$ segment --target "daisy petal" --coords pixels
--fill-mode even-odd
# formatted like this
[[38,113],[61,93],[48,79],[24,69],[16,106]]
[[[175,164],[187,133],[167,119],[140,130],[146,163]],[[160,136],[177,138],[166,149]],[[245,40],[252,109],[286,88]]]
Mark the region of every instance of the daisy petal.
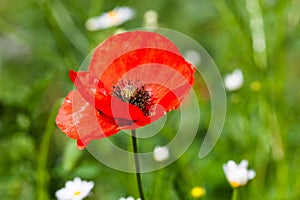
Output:
[[104,29],[115,26],[117,26],[133,18],[134,14],[134,10],[128,7],[118,7],[97,17],[93,17],[87,20],[85,25],[87,29],[88,30],[92,31]]
[[243,168],[247,168],[248,166],[248,161],[246,160],[242,160],[239,165],[239,166]]
[[55,196],[56,196],[58,200],[81,200],[88,196],[93,187],[94,187],[94,183],[91,181],[88,182],[86,181],[80,179],[82,178],[76,177],[75,176],[74,180],[66,182],[65,187],[57,191],[56,190]]
[[253,170],[248,170],[248,179],[250,180],[254,178],[256,176],[256,172]]

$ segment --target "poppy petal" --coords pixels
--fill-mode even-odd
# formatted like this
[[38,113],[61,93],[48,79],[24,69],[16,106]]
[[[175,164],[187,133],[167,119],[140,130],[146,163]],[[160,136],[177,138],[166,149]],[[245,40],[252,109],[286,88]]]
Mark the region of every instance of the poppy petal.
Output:
[[[157,49],[139,49],[125,54],[114,61],[106,70],[100,78],[101,82],[108,92],[112,91],[115,84],[122,80],[137,80],[145,84],[154,96],[154,103],[162,102],[167,111],[176,108],[182,99],[189,91],[194,82],[194,78],[193,75],[195,71],[195,67],[181,56],[165,50]],[[172,102],[177,95],[177,103],[170,102],[170,105],[167,105],[167,99],[170,99],[165,95],[171,96]],[[176,94],[175,97],[172,93]]]
[[[149,118],[145,116],[141,110],[136,106],[123,101],[115,97],[108,94],[105,88],[101,87],[103,84],[99,80],[99,83],[95,85],[98,81],[92,73],[86,72],[76,72],[72,70],[70,72],[70,77],[79,92],[82,96],[90,105],[94,105],[94,108],[108,116],[114,118],[118,122],[120,122],[119,125],[120,126],[128,125],[134,122],[141,124],[145,124],[143,123],[149,122]],[[128,124],[124,124],[125,120],[127,120]],[[131,121],[131,123],[128,122]]]
[[[193,65],[184,60],[184,58],[174,53],[158,49],[140,49],[129,53],[128,53],[115,60],[107,69],[99,81],[97,80],[96,76],[88,72],[76,72],[70,71],[70,76],[82,96],[92,105],[94,104],[96,109],[115,119],[119,126],[123,129],[127,128],[131,129],[139,127],[149,123],[163,116],[164,113],[177,108],[185,95],[188,93],[194,81],[193,74],[195,70]],[[154,97],[153,104],[159,104],[164,108],[164,112],[155,110],[155,115],[150,118],[144,115],[142,111],[136,106],[123,101],[118,98],[108,95],[112,93],[113,87],[118,81],[123,79],[128,80],[138,80],[144,83]],[[124,123],[127,119],[128,123]],[[94,85],[98,82],[97,86]],[[132,123],[129,123],[130,119]]]
[[[121,79],[136,79],[144,83],[154,83],[167,86],[172,90],[188,82],[188,83],[193,84],[194,80],[193,75],[195,71],[195,67],[190,63],[189,63],[181,56],[168,51],[163,50],[159,49],[139,49],[125,54],[117,59],[110,65],[106,69],[101,77],[100,76],[101,83],[108,91],[112,90],[114,85]],[[162,94],[158,96],[164,96]]]
[[179,87],[172,91],[170,91],[160,100],[158,104],[164,107],[166,112],[168,112],[171,110],[177,109],[183,99],[189,91],[190,91],[191,87],[190,83],[186,83],[186,84]]
[[109,38],[99,45],[96,49],[92,57],[88,71],[94,74],[99,78],[109,65],[117,58],[125,54],[134,50],[146,48],[153,48],[160,49],[172,52],[176,54],[181,55],[174,43],[165,37],[159,34],[153,32],[141,31],[134,31],[132,32],[128,32],[117,34]]
[[58,112],[56,119],[56,123],[59,128],[67,135],[71,138],[76,139],[78,148],[81,149],[85,147],[91,140],[106,137],[118,133],[119,129],[113,118],[102,115],[89,104],[86,100],[82,98],[78,91],[71,91],[67,96],[61,107]]

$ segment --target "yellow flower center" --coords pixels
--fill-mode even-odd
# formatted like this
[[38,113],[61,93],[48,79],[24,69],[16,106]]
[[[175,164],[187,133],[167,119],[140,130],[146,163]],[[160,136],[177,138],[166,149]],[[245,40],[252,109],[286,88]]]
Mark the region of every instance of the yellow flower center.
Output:
[[117,16],[117,12],[115,11],[112,11],[108,12],[108,15],[113,18],[115,18]]
[[230,185],[234,188],[236,188],[240,186],[241,185],[237,182],[230,182]]
[[81,192],[80,191],[76,191],[75,193],[74,191],[74,196],[77,196],[81,194]]
[[191,195],[195,198],[199,198],[204,196],[205,195],[205,191],[204,188],[200,187],[196,186],[198,187],[194,187],[191,191]]

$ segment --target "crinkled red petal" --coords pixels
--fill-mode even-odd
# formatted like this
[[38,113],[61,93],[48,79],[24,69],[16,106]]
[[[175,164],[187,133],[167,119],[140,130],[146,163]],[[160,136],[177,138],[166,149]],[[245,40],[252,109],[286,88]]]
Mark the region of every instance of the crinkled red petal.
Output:
[[[145,84],[154,96],[154,103],[158,103],[161,102],[167,111],[176,108],[182,99],[189,91],[194,82],[194,78],[193,76],[196,68],[192,64],[188,62],[181,56],[165,50],[157,49],[139,49],[123,55],[117,59],[110,65],[106,69],[100,79],[103,86],[107,89],[108,93],[111,93],[115,84],[121,80],[138,80]],[[168,105],[166,100],[169,100],[170,104]],[[171,96],[170,92],[176,94]]]
[[164,107],[166,112],[168,112],[171,110],[177,109],[183,99],[189,91],[190,91],[191,87],[190,83],[187,83],[179,87],[174,90],[170,91],[162,98],[160,100],[158,104]]
[[92,57],[89,68],[89,71],[99,77],[101,77],[102,74],[113,61],[117,58],[125,54],[134,50],[146,48],[152,48],[165,50],[180,55],[180,53],[177,48],[175,44],[168,39],[160,34],[152,32],[142,31],[134,31],[132,32],[127,32],[115,35],[109,38],[99,45],[96,49]]
[[83,98],[81,96],[78,91],[71,91],[67,96],[64,101],[58,112],[56,119],[56,123],[59,128],[69,137],[77,140],[77,145],[79,149],[81,149],[88,145],[91,140],[106,137],[115,134],[120,130],[114,120],[108,116],[102,115],[96,110]]
[[[98,81],[94,75],[87,72],[75,72],[71,70],[70,73],[70,77],[77,89],[84,99],[90,103],[94,108],[108,116],[114,118],[120,127],[126,126],[132,124],[132,123],[145,124],[149,123],[150,121],[148,117],[144,116],[143,112],[136,106],[123,101],[116,97],[112,96],[108,94],[105,88],[101,87],[103,85],[102,82]],[[126,119],[127,123],[125,124]],[[98,83],[98,85],[94,83]]]

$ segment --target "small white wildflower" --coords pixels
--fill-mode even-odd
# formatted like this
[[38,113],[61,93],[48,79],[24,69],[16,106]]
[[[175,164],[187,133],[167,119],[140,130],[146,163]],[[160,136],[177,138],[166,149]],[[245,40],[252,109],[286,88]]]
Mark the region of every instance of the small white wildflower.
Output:
[[197,51],[193,50],[189,50],[185,52],[184,56],[186,60],[187,60],[195,65],[196,65],[200,64],[201,60],[201,56]]
[[149,10],[145,12],[144,17],[144,26],[147,27],[157,27],[158,25],[158,15],[156,11],[153,10]]
[[78,177],[75,177],[73,181],[68,181],[65,183],[65,187],[60,189],[61,190],[56,191],[55,196],[56,196],[58,200],[81,200],[88,196],[90,192],[94,186],[94,182],[90,181],[89,182],[82,180]]
[[108,12],[104,13],[97,17],[93,17],[87,20],[85,24],[87,30],[93,31],[98,30],[109,28],[115,26],[117,26],[133,18],[134,14],[134,10],[129,7],[118,7]]
[[253,179],[256,175],[256,172],[253,170],[249,170],[247,169],[248,165],[248,161],[247,160],[243,160],[239,163],[241,164],[237,164],[233,161],[231,160],[222,166],[226,177],[232,187],[235,188],[245,185],[248,181],[249,180]]
[[154,159],[155,160],[159,162],[164,161],[168,159],[170,155],[169,154],[169,149],[166,147],[156,146],[154,149],[153,153]]
[[244,80],[243,78],[243,74],[241,70],[240,69],[236,69],[230,74],[225,75],[225,86],[228,91],[234,91],[240,89],[243,84]]
[[[119,200],[134,200],[134,198],[130,196],[126,198],[124,197],[119,198]],[[141,200],[139,197],[137,200]]]

